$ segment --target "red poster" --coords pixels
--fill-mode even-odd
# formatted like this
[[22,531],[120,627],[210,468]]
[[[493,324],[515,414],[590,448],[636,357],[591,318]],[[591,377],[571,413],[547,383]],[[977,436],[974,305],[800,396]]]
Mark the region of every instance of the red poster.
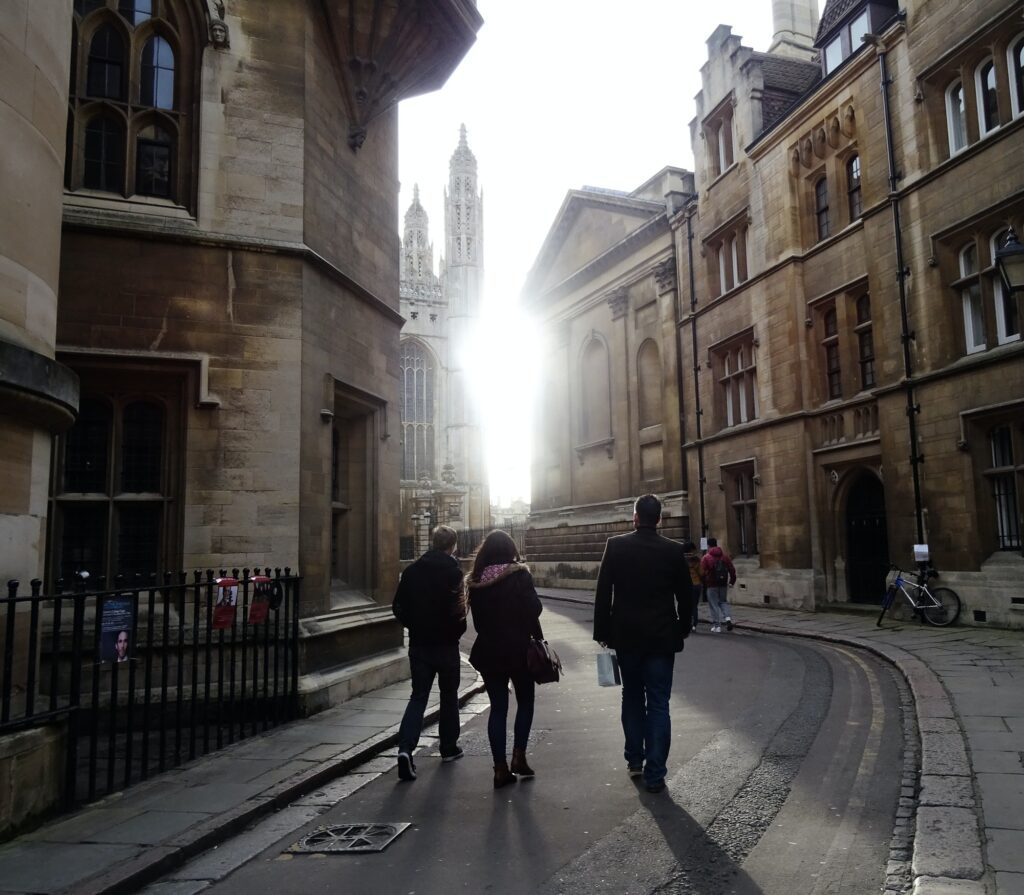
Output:
[[252,599],[250,604],[248,622],[253,625],[260,624],[267,620],[269,611],[269,602],[271,586],[271,578],[264,576],[255,576],[251,579],[253,584]]
[[213,611],[212,628],[217,629],[231,628],[235,619],[238,591],[238,581],[234,578],[221,578],[217,580],[216,600]]

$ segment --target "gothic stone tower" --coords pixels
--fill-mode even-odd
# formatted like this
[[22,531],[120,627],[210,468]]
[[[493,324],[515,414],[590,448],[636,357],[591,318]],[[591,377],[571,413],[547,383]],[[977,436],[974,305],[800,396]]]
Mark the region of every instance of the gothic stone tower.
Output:
[[445,192],[445,244],[447,257],[440,260],[440,275],[435,274],[428,216],[420,202],[418,185],[405,216],[400,287],[401,312],[406,321],[402,334],[402,515],[403,557],[410,558],[424,551],[430,526],[443,522],[459,529],[481,529],[490,526],[489,505],[480,422],[471,393],[466,358],[479,316],[482,288],[482,196],[477,187],[477,161],[468,147],[464,125],[450,164],[449,185]]

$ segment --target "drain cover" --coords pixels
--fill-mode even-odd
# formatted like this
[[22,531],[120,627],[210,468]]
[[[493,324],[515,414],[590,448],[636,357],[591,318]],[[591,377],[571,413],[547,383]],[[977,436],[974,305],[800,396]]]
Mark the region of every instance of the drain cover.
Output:
[[289,851],[295,853],[322,853],[381,852],[411,824],[405,823],[388,824],[380,823],[355,823],[319,827],[290,847]]

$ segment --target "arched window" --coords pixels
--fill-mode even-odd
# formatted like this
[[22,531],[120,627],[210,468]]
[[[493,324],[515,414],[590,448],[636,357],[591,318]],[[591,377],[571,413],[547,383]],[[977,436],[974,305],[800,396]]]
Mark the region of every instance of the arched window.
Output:
[[90,97],[120,100],[124,99],[124,71],[125,49],[122,39],[113,26],[105,25],[97,30],[90,43],[87,66],[87,92]]
[[1000,123],[999,117],[995,67],[993,61],[989,59],[981,64],[977,70],[978,110],[980,133],[984,135],[997,128]]
[[842,382],[838,330],[838,321],[836,309],[832,306],[824,314],[823,320],[824,328],[824,337],[822,344],[824,349],[827,392],[827,399],[832,400],[842,398]]
[[139,132],[136,141],[136,194],[169,198],[172,179],[173,154],[174,144],[170,134],[156,125],[150,125]]
[[[204,37],[199,20],[186,10],[186,0],[74,0],[74,13],[65,186],[71,193],[82,188],[105,191],[119,197],[146,196],[186,205],[194,199],[195,174],[192,156],[196,145],[193,116],[199,87],[200,55]],[[115,147],[114,121],[121,144]],[[95,124],[102,119],[110,124]]]
[[858,155],[854,155],[847,162],[846,166],[849,214],[851,222],[858,220],[862,215],[861,168],[860,160]]
[[860,384],[862,391],[874,387],[876,383],[875,370],[875,357],[873,343],[870,297],[867,293],[856,299],[856,325],[855,330],[858,340],[858,359],[860,374]]
[[174,109],[174,85],[175,57],[169,43],[162,36],[154,36],[146,44],[143,50],[141,62],[140,104],[161,109]]
[[966,121],[966,113],[963,84],[958,79],[946,91],[946,106],[950,156],[966,148],[968,140]]
[[113,192],[122,192],[124,188],[124,127],[106,116],[98,116],[89,122],[85,130],[83,186],[90,189]]
[[1012,110],[1014,117],[1024,114],[1024,34],[1010,44],[1008,51],[1008,69],[1011,88]]
[[830,235],[829,202],[827,178],[822,177],[814,184],[815,202],[816,233],[818,241],[825,239]]
[[663,416],[661,400],[662,392],[660,353],[656,342],[648,338],[641,347],[637,359],[637,371],[639,406],[639,428],[645,428],[663,423]]
[[401,367],[403,384],[401,416],[403,435],[403,458],[402,479],[416,480],[423,476],[435,479],[435,401],[436,365],[432,356],[421,342],[409,338],[401,343]]
[[585,443],[591,443],[611,436],[610,380],[610,373],[607,349],[602,341],[595,337],[588,342],[583,352],[581,363],[582,414],[580,423],[581,441]]

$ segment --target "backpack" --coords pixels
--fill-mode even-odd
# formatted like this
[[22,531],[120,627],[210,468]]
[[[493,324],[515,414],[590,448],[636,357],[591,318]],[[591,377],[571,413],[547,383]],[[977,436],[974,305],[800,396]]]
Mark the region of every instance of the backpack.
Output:
[[728,568],[723,557],[718,557],[715,562],[712,568],[710,578],[710,585],[719,587],[728,585],[729,577]]

